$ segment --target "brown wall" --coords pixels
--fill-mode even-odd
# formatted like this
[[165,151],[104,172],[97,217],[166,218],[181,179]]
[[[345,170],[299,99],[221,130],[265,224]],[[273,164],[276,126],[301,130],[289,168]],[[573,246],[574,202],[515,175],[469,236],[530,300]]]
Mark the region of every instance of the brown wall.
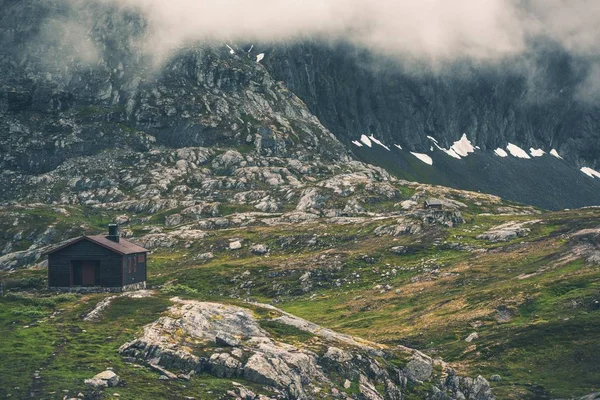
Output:
[[50,287],[66,287],[71,286],[71,260],[100,260],[99,269],[96,276],[96,285],[106,287],[119,287],[123,286],[122,277],[122,256],[87,240],[83,240],[49,255],[48,278]]
[[[146,281],[146,276],[147,254],[143,253],[139,253],[137,254],[128,255],[123,257],[124,285],[127,285],[135,283],[142,282]],[[131,261],[131,269],[130,266],[130,259]]]

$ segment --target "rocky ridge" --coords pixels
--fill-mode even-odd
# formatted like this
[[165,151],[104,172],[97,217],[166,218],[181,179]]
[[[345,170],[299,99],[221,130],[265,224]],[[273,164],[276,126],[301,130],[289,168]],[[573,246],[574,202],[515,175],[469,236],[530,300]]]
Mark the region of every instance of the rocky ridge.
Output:
[[[324,328],[270,306],[252,303],[248,308],[221,304],[173,299],[175,303],[164,316],[144,328],[143,335],[121,347],[119,351],[123,356],[166,369],[163,375],[177,377],[172,371],[182,371],[183,375],[206,372],[222,378],[239,379],[262,385],[271,390],[269,397],[291,399],[336,398],[386,399],[400,400],[410,391],[409,385],[428,383],[434,387],[434,399],[469,399],[486,400],[494,398],[487,382],[482,376],[474,379],[460,377],[442,362],[431,358],[420,352],[403,347],[392,349]],[[260,397],[240,388],[235,397],[251,399]],[[404,357],[404,366],[398,368],[392,360]]]

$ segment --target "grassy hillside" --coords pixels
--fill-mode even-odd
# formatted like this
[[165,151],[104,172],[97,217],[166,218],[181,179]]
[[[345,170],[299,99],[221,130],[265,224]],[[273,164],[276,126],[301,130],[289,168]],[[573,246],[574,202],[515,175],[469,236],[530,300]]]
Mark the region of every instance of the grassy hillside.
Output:
[[[231,382],[201,375],[188,382],[159,382],[158,374],[123,363],[116,349],[167,310],[170,296],[238,303],[249,300],[272,303],[291,313],[336,330],[386,344],[410,346],[442,359],[466,375],[501,376],[501,381],[491,382],[499,399],[535,399],[572,397],[600,390],[600,346],[597,339],[600,334],[600,268],[597,261],[600,209],[540,213],[536,215],[495,215],[479,212],[476,203],[463,212],[466,222],[451,228],[437,224],[426,225],[420,233],[394,236],[379,233],[378,228],[394,223],[396,217],[355,219],[336,223],[322,219],[302,223],[249,226],[207,231],[203,239],[179,242],[174,248],[156,248],[150,257],[149,284],[156,294],[142,299],[121,298],[115,301],[98,322],[83,322],[82,317],[107,295],[55,295],[44,290],[46,270],[39,267],[0,273],[0,279],[10,288],[0,300],[0,355],[0,397],[23,398],[30,392],[43,393],[43,398],[63,398],[63,390],[84,391],[83,380],[112,365],[128,384],[113,391],[125,398],[149,398],[165,392],[165,384],[172,397],[197,396],[214,399]],[[496,244],[479,237],[483,232],[508,222],[532,222],[524,236]],[[132,219],[128,228],[138,236],[155,226],[167,234],[177,228],[165,228],[159,219]],[[70,224],[81,223],[84,231],[98,231],[100,215],[91,219],[77,208],[70,209]],[[41,205],[34,214],[59,221],[65,216]],[[252,244],[267,244],[269,255],[255,256],[249,248]],[[242,250],[228,250],[230,240],[242,240]],[[204,262],[197,256],[210,251],[215,257]],[[478,338],[468,342],[464,339],[476,331]]]

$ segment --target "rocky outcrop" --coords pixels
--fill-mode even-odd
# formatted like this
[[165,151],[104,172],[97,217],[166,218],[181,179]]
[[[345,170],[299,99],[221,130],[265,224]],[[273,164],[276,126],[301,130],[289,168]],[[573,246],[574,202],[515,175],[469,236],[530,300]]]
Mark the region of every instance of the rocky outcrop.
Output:
[[527,236],[531,230],[525,226],[539,222],[539,220],[534,220],[521,223],[515,222],[510,222],[494,227],[488,231],[477,236],[477,239],[489,241],[493,243],[512,240],[521,237]]
[[18,252],[11,253],[1,256],[0,257],[0,270],[8,270],[20,268],[34,263],[40,258],[42,253],[44,249],[37,249]]
[[437,400],[457,398],[455,399],[462,399],[485,400],[493,398],[493,394],[488,381],[483,376],[477,376],[476,378],[462,377],[458,376],[454,371],[450,369],[446,378],[442,383],[441,387],[444,391],[434,390],[435,393],[433,398]]
[[[267,305],[251,304],[247,308],[221,304],[173,299],[175,303],[167,315],[145,327],[142,336],[122,346],[119,351],[124,356],[168,370],[179,370],[189,372],[205,372],[221,378],[237,379],[271,387],[288,399],[328,398],[335,393],[357,399],[402,399],[404,394],[410,391],[409,381],[418,384],[425,381],[434,383],[434,361],[420,352],[406,348],[388,349],[381,345],[332,331]],[[450,399],[457,398],[479,400],[494,399],[484,378],[471,379],[454,376],[454,380],[442,382],[432,395],[442,393]],[[408,359],[403,368],[389,362],[401,354]],[[300,334],[304,338],[291,344],[289,340]],[[354,382],[360,395],[348,391]],[[331,392],[322,392],[325,387]]]

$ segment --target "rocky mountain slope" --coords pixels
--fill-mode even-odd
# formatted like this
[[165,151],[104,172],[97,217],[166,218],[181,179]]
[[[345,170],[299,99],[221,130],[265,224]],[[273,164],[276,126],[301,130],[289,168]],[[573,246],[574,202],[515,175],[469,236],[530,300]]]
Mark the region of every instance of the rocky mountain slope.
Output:
[[499,156],[494,152],[486,152],[477,150],[458,158],[447,154],[447,148],[438,148],[436,143],[431,140],[433,150],[422,153],[412,153],[405,149],[399,149],[392,145],[385,148],[373,142],[370,147],[363,144],[360,148],[353,143],[353,154],[362,161],[381,166],[394,175],[411,181],[424,182],[499,195],[504,198],[547,209],[557,210],[567,208],[576,208],[600,204],[600,179],[595,176],[590,176],[574,168],[564,160],[546,153],[538,157],[529,155],[525,150],[518,152],[530,158],[522,158],[511,155],[507,150],[497,149],[503,156]]
[[[4,170],[19,173],[37,173],[50,171],[66,160],[83,155],[93,155],[107,148],[129,147],[147,151],[149,143],[155,142],[172,147],[226,145],[235,146],[258,145],[264,154],[276,156],[301,152],[342,160],[346,151],[306,108],[298,98],[280,83],[274,80],[251,54],[232,55],[224,46],[194,47],[181,52],[159,70],[150,66],[148,61],[124,36],[132,41],[143,32],[143,21],[133,15],[122,15],[116,10],[104,7],[83,7],[57,0],[43,3],[22,1],[2,3],[3,14],[0,24],[3,39],[0,63],[2,67],[0,105],[2,143],[0,165]],[[45,31],[63,23],[65,18],[94,19],[89,46],[93,46],[95,62],[81,58],[81,53],[65,47],[70,43],[57,43],[44,40]],[[61,51],[65,53],[65,59],[54,56]]]
[[[441,75],[413,75],[402,72],[398,64],[349,47],[331,48],[313,42],[284,46],[237,44],[189,45],[158,64],[140,48],[148,26],[141,16],[106,3],[85,4],[63,0],[0,2],[4,14],[0,18],[0,156],[2,201],[21,196],[21,187],[35,174],[50,172],[64,162],[80,156],[93,156],[106,149],[125,148],[148,152],[154,143],[167,147],[212,146],[243,148],[258,147],[260,154],[298,158],[316,156],[331,160],[345,160],[350,153],[362,160],[383,167],[400,178],[495,194],[506,198],[544,208],[559,209],[599,204],[600,175],[597,169],[596,106],[576,99],[579,77],[566,56],[547,50],[537,64],[549,63],[543,70],[549,76],[534,88],[517,72],[504,72],[470,68],[465,75],[462,66]],[[476,148],[476,160],[454,160],[439,149],[449,149],[464,133]],[[503,150],[511,143],[527,150],[543,150],[547,154],[527,162],[497,156],[493,150]],[[353,145],[364,135],[377,137],[393,152],[386,154]],[[406,161],[412,151],[438,159],[431,167]],[[565,159],[558,162],[549,155],[552,150]],[[496,178],[501,177],[517,182],[514,186]],[[586,176],[579,168],[588,168]]]
[[371,54],[367,51],[346,45],[330,46],[311,41],[282,47],[273,47],[266,58],[265,64],[276,78],[285,81],[289,88],[302,98],[317,117],[346,144],[365,134],[373,134],[388,143],[396,143],[413,151],[426,152],[432,144],[427,140],[428,135],[436,137],[444,148],[448,148],[464,134],[468,135],[475,145],[490,152],[511,142],[525,148],[556,149],[569,161],[578,166],[598,167],[599,160],[598,133],[600,129],[600,110],[597,103],[578,98],[578,91],[584,79],[585,61],[574,59],[552,44],[539,44],[521,60],[508,60],[504,65],[484,67],[464,63],[446,67],[435,73],[423,67],[403,67],[393,60]]

